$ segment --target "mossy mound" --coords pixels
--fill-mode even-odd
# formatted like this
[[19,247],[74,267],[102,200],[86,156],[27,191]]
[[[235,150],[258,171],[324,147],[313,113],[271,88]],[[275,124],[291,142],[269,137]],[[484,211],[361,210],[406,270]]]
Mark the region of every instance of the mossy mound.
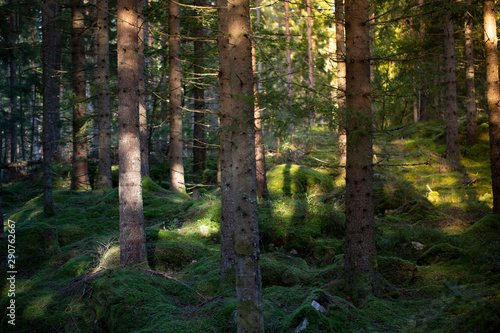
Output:
[[495,214],[487,215],[475,223],[464,232],[464,236],[477,238],[478,239],[482,239],[486,238],[497,239],[500,235],[500,215]]
[[417,261],[418,265],[424,265],[433,264],[444,261],[456,259],[466,255],[465,251],[459,248],[448,243],[442,243],[433,246],[423,253]]
[[301,284],[307,282],[309,278],[307,272],[308,268],[306,263],[302,259],[284,255],[273,255],[275,254],[267,255],[265,254],[261,256],[260,262],[262,283],[263,287],[274,286],[289,286]]
[[409,261],[396,257],[388,257],[378,256],[378,270],[388,282],[397,286],[405,286],[409,284],[415,276],[417,269],[416,265]]
[[155,244],[151,250],[153,257],[150,261],[156,270],[168,272],[169,271],[177,271],[207,255],[209,252],[208,248],[202,244],[192,240],[185,239],[183,240],[179,240],[161,241]]
[[318,195],[327,193],[332,191],[334,182],[327,170],[321,169],[315,169],[294,164],[282,164],[274,167],[267,172],[268,188],[271,194],[283,196],[293,196],[306,194],[311,195]]
[[310,265],[320,267],[325,267],[332,264],[335,260],[336,255],[343,252],[343,241],[336,239],[318,239],[313,241],[311,249],[305,258],[306,262]]

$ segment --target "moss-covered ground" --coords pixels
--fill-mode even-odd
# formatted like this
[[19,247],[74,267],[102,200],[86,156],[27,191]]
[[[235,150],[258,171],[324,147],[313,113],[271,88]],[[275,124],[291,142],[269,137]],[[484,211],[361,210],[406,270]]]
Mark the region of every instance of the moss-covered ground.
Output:
[[[352,303],[343,280],[344,186],[338,164],[335,134],[325,128],[296,134],[282,156],[268,157],[270,198],[259,203],[263,300],[266,332],[500,332],[500,216],[491,214],[492,201],[486,125],[479,120],[479,141],[474,147],[462,147],[462,168],[451,168],[444,159],[444,123],[417,124],[376,134],[374,148],[378,269],[384,286],[379,294],[356,304]],[[16,222],[15,327],[8,323],[9,285],[4,267],[1,279],[0,332],[235,332],[235,294],[230,291],[219,292],[218,267],[220,252],[220,192],[214,187],[203,187],[196,198],[172,193],[148,178],[143,179],[143,188],[149,269],[119,267],[118,192],[116,188],[109,191],[73,192],[68,190],[68,166],[56,165],[54,170],[56,215],[48,218],[42,214],[41,175],[35,173],[28,178],[18,178],[4,185],[4,210],[6,218]]]

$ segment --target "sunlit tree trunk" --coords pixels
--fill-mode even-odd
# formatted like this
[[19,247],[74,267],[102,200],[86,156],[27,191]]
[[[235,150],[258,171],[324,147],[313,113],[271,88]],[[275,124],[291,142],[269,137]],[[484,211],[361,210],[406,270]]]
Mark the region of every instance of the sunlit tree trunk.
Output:
[[222,289],[228,287],[234,288],[234,267],[235,263],[234,244],[234,205],[232,191],[232,162],[231,125],[231,99],[229,45],[228,36],[227,11],[228,7],[227,0],[218,0],[217,4],[218,8],[218,28],[219,84],[220,127],[220,158],[221,180],[221,257],[220,284]]
[[74,96],[73,117],[73,148],[72,167],[71,190],[89,189],[90,185],[88,174],[87,149],[87,133],[85,124],[86,120],[85,115],[86,111],[85,72],[85,41],[84,36],[85,26],[82,0],[72,0],[72,56],[73,78],[73,92]]
[[119,132],[119,193],[120,215],[120,265],[128,266],[147,261],[146,252],[141,179],[140,147],[138,101],[138,31],[137,27],[138,3],[134,0],[117,0],[117,29],[118,75],[118,100]]
[[498,57],[498,43],[495,4],[494,0],[484,0],[484,20],[485,42],[486,78],[487,84],[487,94],[489,121],[490,150],[492,179],[493,201],[493,211],[500,215],[500,95]]
[[57,56],[56,54],[58,42],[58,35],[56,21],[59,9],[54,0],[42,0],[42,48],[43,78],[43,183],[44,187],[43,200],[44,213],[49,216],[55,214],[55,211],[52,192],[52,167],[53,145],[55,122],[55,115],[57,111],[57,102],[58,86],[56,85],[55,72],[57,64]]
[[147,108],[146,73],[145,43],[147,38],[148,28],[143,13],[147,6],[148,5],[147,0],[139,0],[138,11],[139,47],[138,47],[139,95],[139,125],[141,149],[141,174],[144,176],[150,176],[149,157],[148,126]]
[[375,238],[373,193],[373,168],[372,131],[373,131],[370,96],[371,92],[370,82],[369,11],[369,0],[347,0],[346,5],[346,107],[347,129],[346,198],[345,267],[346,282],[350,289],[353,300],[358,301],[373,293],[376,289],[376,270],[377,264]]
[[[256,156],[256,166],[257,188],[257,194],[258,198],[266,198],[268,194],[266,170],[265,159],[265,146],[263,136],[263,132],[261,114],[261,110],[258,104],[258,98],[259,90],[257,72],[257,62],[255,44],[252,40],[252,56],[253,78],[254,106],[255,132],[255,144],[256,148],[255,152]],[[259,24],[260,16],[257,16],[256,24]]]
[[110,95],[109,78],[110,74],[109,65],[109,51],[108,0],[98,0],[97,7],[97,55],[98,59],[97,67],[98,101],[98,117],[99,155],[98,178],[98,188],[112,188],[111,160],[111,124],[110,101]]
[[[204,64],[204,51],[203,47],[204,43],[201,39],[204,35],[204,29],[200,15],[195,28],[195,35],[198,39],[194,41],[194,55],[195,59],[194,70],[196,80],[193,93],[194,95],[194,110],[193,147],[193,173],[199,173],[206,169],[206,155],[205,124],[205,89],[203,85],[202,74],[203,73],[202,64]],[[195,6],[201,6],[205,4],[205,0],[195,0]]]
[[[454,34],[454,26],[451,14],[451,10],[447,10],[443,17],[444,27],[444,59],[446,88],[445,109],[446,131],[446,159],[452,166],[457,167],[460,160],[459,142],[458,133],[458,111],[456,81],[455,43]],[[450,6],[454,0],[450,0],[449,2]]]
[[[476,115],[475,77],[474,64],[473,39],[473,18],[471,13],[467,11],[465,19],[465,51],[466,65],[465,63],[466,71],[466,88],[467,128],[467,144],[470,146],[475,145],[477,132]],[[473,11],[472,0],[467,0],[467,5],[469,10]]]
[[337,77],[337,93],[338,115],[338,130],[337,130],[339,137],[339,164],[341,168],[342,175],[345,176],[346,154],[346,144],[345,121],[346,93],[346,70],[345,55],[344,24],[344,0],[336,0],[335,3],[336,38]]
[[181,108],[182,102],[181,69],[180,54],[180,21],[179,17],[180,13],[179,4],[173,0],[169,0],[168,4],[169,8],[169,18],[168,22],[169,32],[169,69],[170,73],[169,80],[169,90],[170,98],[169,102],[170,116],[170,189],[181,193],[185,192],[184,168],[183,159],[183,144],[182,121],[182,110]]
[[235,221],[235,257],[236,279],[237,309],[237,332],[264,332],[260,270],[259,263],[259,242],[255,160],[255,129],[254,122],[252,57],[251,53],[249,0],[235,0],[228,3],[228,24],[231,72],[232,118],[233,166],[232,170],[233,178],[233,190]]

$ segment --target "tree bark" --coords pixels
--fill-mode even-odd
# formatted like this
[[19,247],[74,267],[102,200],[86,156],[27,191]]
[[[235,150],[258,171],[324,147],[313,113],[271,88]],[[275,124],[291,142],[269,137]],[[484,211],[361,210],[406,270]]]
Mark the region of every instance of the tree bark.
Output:
[[[18,93],[15,91],[17,83],[17,79],[16,75],[17,69],[17,63],[14,51],[18,48],[16,47],[17,21],[16,12],[12,12],[8,19],[9,23],[8,44],[10,49],[8,52],[8,72],[9,94],[9,103],[10,125],[10,163],[17,162],[18,138]],[[12,0],[9,0],[9,4],[12,4]]]
[[337,77],[337,93],[338,115],[338,128],[337,132],[339,137],[338,146],[339,144],[339,164],[341,167],[341,175],[345,177],[346,153],[345,111],[346,103],[346,68],[345,57],[346,55],[344,33],[344,0],[336,0],[335,3],[336,38]]
[[[458,111],[456,81],[455,45],[454,32],[454,25],[452,19],[450,10],[446,10],[444,17],[444,56],[446,96],[445,101],[446,138],[446,158],[449,164],[453,167],[458,167],[460,160],[460,156],[458,132]],[[450,0],[450,5],[454,0]]]
[[347,0],[346,5],[346,108],[347,126],[346,203],[345,260],[345,268],[346,281],[354,301],[358,301],[375,292],[377,283],[376,270],[377,264],[374,219],[373,186],[373,159],[372,139],[373,131],[370,96],[371,92],[370,82],[369,5],[369,0]]
[[57,112],[57,100],[58,88],[55,77],[55,71],[57,64],[58,35],[56,23],[59,9],[54,0],[42,0],[42,37],[43,81],[43,182],[44,186],[43,199],[44,213],[49,216],[54,215],[55,211],[52,192],[52,166],[53,146],[55,123],[55,115]]
[[[263,136],[263,132],[261,114],[261,110],[258,104],[258,98],[259,90],[257,72],[257,62],[255,44],[252,40],[252,56],[253,78],[254,106],[255,132],[255,144],[256,148],[255,152],[256,156],[257,197],[261,199],[267,198],[268,194],[266,170],[265,159],[265,146]],[[256,23],[259,24],[259,17],[258,15]]]
[[[475,78],[474,63],[473,40],[473,19],[472,14],[468,11],[465,18],[465,37],[466,79],[466,90],[467,128],[467,146],[473,146],[476,142],[477,131],[476,114]],[[467,7],[471,10],[473,9],[471,0],[467,0]]]
[[183,161],[183,144],[182,121],[182,111],[181,107],[182,103],[181,68],[180,55],[180,22],[179,17],[180,13],[179,4],[173,0],[169,0],[169,18],[168,22],[169,32],[169,69],[170,73],[169,80],[169,85],[170,103],[169,102],[170,115],[170,189],[183,194],[185,191],[184,166]]
[[[205,124],[205,90],[203,85],[202,74],[203,71],[201,66],[204,62],[204,53],[203,46],[204,42],[200,40],[204,35],[204,27],[199,16],[195,28],[195,36],[199,39],[195,39],[194,44],[194,71],[195,75],[194,96],[194,110],[193,147],[193,173],[199,173],[206,169],[206,155]],[[195,0],[195,6],[201,6],[206,3],[202,0]]]
[[72,0],[72,56],[73,78],[73,92],[74,96],[73,117],[73,148],[72,167],[71,190],[86,190],[90,189],[90,183],[88,173],[88,167],[87,156],[88,150],[87,145],[86,120],[85,115],[86,111],[85,70],[85,40],[84,36],[85,26],[82,0]]
[[231,129],[231,101],[230,68],[227,13],[228,9],[228,4],[227,0],[218,0],[217,4],[218,8],[218,28],[219,32],[218,37],[219,77],[220,134],[220,151],[221,189],[221,258],[220,281],[221,289],[228,287],[234,288],[235,259],[234,246],[234,207],[232,191],[232,164]]
[[141,175],[138,100],[138,32],[137,25],[138,5],[136,0],[118,0],[117,5],[118,15],[117,19],[118,81],[119,152],[119,192],[120,214],[120,265],[128,266],[147,261],[146,252],[141,179]]
[[148,7],[147,0],[140,0],[138,17],[139,41],[139,46],[138,50],[139,62],[138,74],[139,78],[139,125],[141,149],[141,174],[144,176],[150,176],[149,155],[148,126],[147,105],[146,76],[146,69],[145,44],[148,32],[147,23],[144,18],[143,12]]
[[[308,51],[308,68],[309,90],[309,97],[311,100],[314,96],[314,72],[313,51],[312,28],[311,0],[306,0],[307,20],[307,29]],[[311,111],[312,112],[309,116],[309,125],[312,126],[314,125],[314,121],[315,115],[312,108]]]
[[286,64],[287,68],[286,69],[286,73],[287,91],[289,99],[289,105],[292,105],[293,96],[292,81],[291,53],[290,46],[291,41],[290,30],[290,19],[289,0],[285,0],[284,7],[285,5],[285,33],[287,41],[286,46]]
[[486,75],[487,87],[487,94],[489,121],[490,153],[493,197],[493,212],[500,215],[500,93],[499,78],[498,55],[498,43],[495,4],[494,0],[484,0],[484,20],[485,42]]
[[254,109],[253,102],[253,74],[250,36],[251,32],[249,6],[249,0],[237,0],[229,3],[228,12],[228,24],[230,56],[232,108],[233,176],[233,191],[235,218],[235,247],[237,310],[237,332],[264,332],[260,270],[259,265],[259,248],[258,215],[256,185]]
[[98,187],[104,189],[112,187],[111,158],[111,123],[110,100],[110,91],[109,46],[109,38],[108,13],[109,7],[108,0],[98,0],[97,9],[97,52],[98,62],[97,66],[98,100],[98,119],[99,151],[98,182]]

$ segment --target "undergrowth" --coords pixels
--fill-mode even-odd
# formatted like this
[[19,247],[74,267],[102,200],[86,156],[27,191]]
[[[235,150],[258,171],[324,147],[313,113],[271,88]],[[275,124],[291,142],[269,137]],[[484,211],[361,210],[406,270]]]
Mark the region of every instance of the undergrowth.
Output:
[[[259,218],[264,317],[267,332],[315,332],[495,332],[500,330],[500,217],[491,213],[491,194],[487,139],[480,124],[479,141],[474,147],[462,148],[462,168],[458,171],[451,170],[444,159],[443,124],[436,122],[409,126],[377,134],[374,145],[375,153],[376,233],[379,271],[383,287],[379,295],[365,299],[361,304],[352,305],[343,279],[344,185],[336,164],[336,139],[332,133],[325,130],[294,134],[294,142],[288,145],[287,155],[276,158],[268,173],[270,197],[259,203]],[[219,190],[203,190],[197,198],[172,193],[148,177],[143,180],[144,211],[149,269],[125,269],[119,266],[119,217],[117,188],[107,191],[74,192],[67,189],[67,167],[58,164],[54,169],[56,216],[46,217],[42,213],[41,175],[18,179],[4,185],[4,208],[6,218],[16,221],[16,327],[9,325],[6,308],[9,301],[5,272],[3,277],[0,330],[6,332],[236,332],[234,291],[219,292],[220,223],[221,211]]]

